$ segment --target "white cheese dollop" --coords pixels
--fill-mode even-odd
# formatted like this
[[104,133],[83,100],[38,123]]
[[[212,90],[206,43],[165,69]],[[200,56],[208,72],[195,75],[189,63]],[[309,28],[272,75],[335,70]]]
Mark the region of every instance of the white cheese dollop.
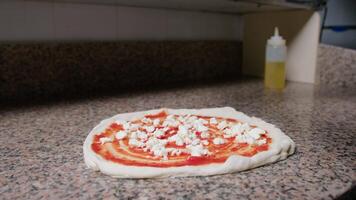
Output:
[[189,121],[187,120],[192,116],[188,114],[189,115],[184,115],[183,118],[183,122]]
[[148,137],[146,133],[142,131],[138,131],[136,132],[137,138],[138,138],[142,140],[146,140]]
[[190,137],[187,137],[183,138],[184,142],[184,143],[188,145],[192,143],[192,139],[188,138]]
[[178,137],[177,138],[175,141],[176,145],[179,146],[183,146],[184,144],[184,140],[182,138]]
[[168,115],[166,118],[166,119],[173,120],[175,119],[175,116],[173,115]]
[[196,139],[197,137],[195,133],[191,133],[188,135],[188,139],[189,137],[192,141]]
[[172,149],[170,152],[172,156],[178,155],[177,156],[181,155],[182,151],[178,149]]
[[232,126],[231,131],[233,135],[237,135],[242,133],[244,130],[241,124],[242,123],[238,123],[238,124]]
[[139,124],[127,124],[129,125],[128,130],[133,131],[134,131],[138,130],[139,126]]
[[129,137],[133,139],[136,139],[137,137],[137,133],[135,132],[131,132],[130,136]]
[[166,161],[167,157],[167,152],[165,147],[161,145],[156,145],[152,147],[151,150],[152,151],[154,156],[159,157],[163,157]]
[[216,145],[220,145],[225,143],[225,139],[218,137],[219,138],[214,138],[213,143]]
[[187,120],[185,120],[189,123],[194,123],[198,118],[195,116],[189,116]]
[[226,138],[230,138],[234,137],[234,135],[231,129],[229,128],[225,129],[223,131],[224,134],[223,137]]
[[123,126],[124,130],[129,130],[131,125],[130,122],[126,122],[128,123],[124,123]]
[[171,142],[176,142],[174,143],[178,146],[182,146],[184,145],[184,141],[183,138],[176,134],[177,135],[174,135],[168,138],[168,141]]
[[151,148],[156,145],[160,145],[164,146],[166,145],[168,141],[164,139],[158,139],[154,137],[150,137],[146,143],[146,146],[150,148]]
[[258,145],[262,145],[267,143],[266,139],[260,139],[262,140],[257,140],[256,143]]
[[166,160],[167,158],[167,153],[168,153],[165,147],[168,141],[166,140],[164,140],[158,139],[154,137],[150,137],[146,143],[147,148],[151,150],[149,151],[152,152],[154,156],[161,157]]
[[254,144],[256,140],[254,138],[247,134],[240,134],[236,136],[235,140],[239,143],[243,143]]
[[249,135],[255,139],[259,139],[262,133],[263,135],[265,132],[265,131],[259,128],[254,128],[249,131],[248,132]]
[[200,132],[204,132],[209,130],[208,127],[205,126],[202,121],[198,120],[197,120],[193,122],[193,127],[194,127],[196,131]]
[[226,121],[224,120],[222,121],[218,124],[217,128],[221,130],[227,127],[228,125]]
[[246,138],[246,142],[249,144],[253,144],[257,141],[255,139],[249,136]]
[[116,122],[114,123],[122,125],[126,123],[127,123],[127,121],[122,119],[118,119],[114,121]]
[[145,117],[141,119],[142,122],[146,124],[148,124],[152,123],[152,120],[149,118],[147,118]]
[[103,144],[108,142],[112,142],[113,141],[112,138],[107,137],[103,137],[101,138],[100,139],[100,143]]
[[205,139],[210,137],[210,134],[207,132],[202,132],[200,136],[201,138]]
[[158,138],[164,136],[165,132],[163,130],[159,129],[153,132],[154,137]]
[[205,132],[209,130],[210,129],[202,124],[198,124],[196,128],[197,131],[200,132]]
[[171,128],[167,127],[163,127],[165,128],[161,129],[163,132],[166,132]]
[[201,124],[206,125],[210,123],[206,120],[201,118],[200,118],[198,120]]
[[216,118],[210,118],[210,122],[209,120],[210,124],[218,124],[218,120],[217,122]]
[[209,154],[209,151],[206,149],[200,144],[198,145],[188,145],[187,148],[191,155],[192,156],[200,156]]
[[160,119],[156,119],[154,120],[153,121],[153,125],[155,126],[159,126],[160,124]]
[[146,145],[144,143],[136,139],[129,139],[129,145],[136,147],[143,147]]
[[124,130],[129,130],[131,123],[121,119],[119,119],[114,122],[116,123],[123,126]]
[[183,137],[188,135],[188,128],[186,126],[182,125],[181,124],[178,128],[178,132],[177,133],[178,135],[183,136]]
[[150,133],[154,132],[155,131],[155,127],[153,126],[148,126],[144,127],[147,132]]
[[193,145],[197,145],[200,144],[201,140],[200,142],[200,139],[194,139],[191,144]]
[[180,124],[179,121],[177,121],[173,119],[169,119],[167,118],[163,123],[162,125],[166,127],[171,126],[175,127],[179,125]]
[[126,137],[127,136],[127,132],[125,131],[120,131],[115,134],[116,139],[120,140]]
[[241,129],[245,132],[248,132],[251,128],[247,123],[243,123],[241,128],[243,128]]
[[183,122],[181,123],[185,122],[186,119],[182,116],[179,116],[178,119],[178,121]]

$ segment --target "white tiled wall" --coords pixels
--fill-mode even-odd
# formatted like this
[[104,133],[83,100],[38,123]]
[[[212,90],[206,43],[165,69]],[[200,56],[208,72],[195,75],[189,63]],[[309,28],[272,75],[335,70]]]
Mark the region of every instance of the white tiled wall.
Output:
[[121,7],[110,5],[59,3],[54,0],[41,1],[24,0],[0,0],[0,41],[21,41],[44,40],[185,40],[204,39],[209,40],[211,39],[242,40],[242,20],[240,16],[232,15],[198,12],[155,9],[131,7]]

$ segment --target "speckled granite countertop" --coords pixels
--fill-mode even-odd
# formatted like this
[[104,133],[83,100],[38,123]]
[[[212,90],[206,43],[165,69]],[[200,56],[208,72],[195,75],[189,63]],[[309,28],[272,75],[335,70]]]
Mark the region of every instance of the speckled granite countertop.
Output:
[[[315,91],[312,85],[306,84],[290,83],[284,93],[280,94],[264,91],[261,80],[245,80],[244,81],[196,86],[189,88],[179,88],[120,95],[120,96],[78,101],[64,102],[48,105],[25,107],[15,109],[1,108],[0,115],[0,151],[1,155],[0,170],[0,199],[63,199],[74,198],[86,199],[109,198],[130,199],[134,198],[145,199],[276,199],[333,199],[347,191],[356,184],[356,137],[356,94],[333,95],[329,94],[322,95]],[[220,106],[231,106],[249,115],[256,116],[276,125],[286,132],[297,144],[297,152],[287,160],[241,173],[204,177],[176,178],[139,180],[115,179],[87,169],[83,161],[82,144],[89,131],[101,120],[117,113],[164,107],[184,108],[217,107]]]

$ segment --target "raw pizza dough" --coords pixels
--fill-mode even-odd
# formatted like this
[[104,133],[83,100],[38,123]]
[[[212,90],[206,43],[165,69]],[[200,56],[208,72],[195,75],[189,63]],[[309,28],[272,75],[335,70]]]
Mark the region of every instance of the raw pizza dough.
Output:
[[[285,159],[295,151],[295,145],[293,141],[279,129],[273,125],[265,122],[259,118],[249,117],[242,113],[230,107],[224,107],[222,108],[194,109],[161,109],[138,112],[119,114],[104,120],[91,131],[84,142],[83,149],[85,162],[88,167],[116,178],[149,178],[172,177],[195,176],[205,176],[230,173],[246,170]],[[172,167],[162,167],[136,166],[120,164],[106,159],[94,152],[91,146],[95,135],[99,134],[107,129],[109,125],[119,120],[124,120],[129,121],[133,119],[141,118],[149,114],[157,114],[163,110],[169,114],[178,115],[193,115],[217,117],[236,119],[240,122],[255,126],[266,131],[272,140],[267,151],[259,152],[251,157],[236,155],[232,155],[227,158],[225,162],[221,163],[215,163],[199,165],[195,165]]]

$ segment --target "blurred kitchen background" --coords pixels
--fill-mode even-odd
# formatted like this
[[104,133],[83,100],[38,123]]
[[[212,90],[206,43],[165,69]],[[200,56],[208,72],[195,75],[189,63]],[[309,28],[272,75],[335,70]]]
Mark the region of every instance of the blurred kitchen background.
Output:
[[[265,57],[265,41],[272,35],[274,27],[278,26],[283,37],[287,39],[288,51],[286,80],[310,83],[317,85],[337,85],[344,88],[354,84],[354,68],[344,70],[347,78],[342,75],[334,76],[336,70],[339,75],[341,67],[329,66],[333,69],[327,69],[323,55],[335,47],[350,49],[356,48],[354,1],[350,0],[271,0],[267,1],[253,0],[172,0],[168,1],[152,0],[147,1],[137,0],[132,1],[120,0],[1,0],[0,5],[0,93],[1,101],[10,102],[14,100],[58,98],[63,96],[95,94],[115,88],[120,89],[138,88],[144,85],[156,85],[207,81],[212,80],[237,79],[243,75],[263,77]],[[319,46],[320,37],[321,43],[333,46]],[[122,77],[135,77],[129,81]]]
[[[327,44],[343,47],[347,48],[356,49],[356,14],[355,10],[356,6],[356,1],[352,0],[328,0],[327,3],[327,7],[321,10],[321,15],[324,19],[322,31],[322,37],[321,42]],[[328,10],[325,12],[326,9]]]

